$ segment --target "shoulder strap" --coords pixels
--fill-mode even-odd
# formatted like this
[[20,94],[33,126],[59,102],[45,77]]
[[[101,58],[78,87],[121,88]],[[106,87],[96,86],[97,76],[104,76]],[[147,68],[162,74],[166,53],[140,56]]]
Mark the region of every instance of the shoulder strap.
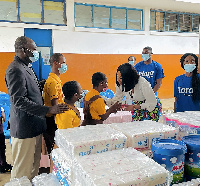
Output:
[[79,110],[75,107],[67,104],[68,107],[74,111],[79,118],[80,120],[81,118]]

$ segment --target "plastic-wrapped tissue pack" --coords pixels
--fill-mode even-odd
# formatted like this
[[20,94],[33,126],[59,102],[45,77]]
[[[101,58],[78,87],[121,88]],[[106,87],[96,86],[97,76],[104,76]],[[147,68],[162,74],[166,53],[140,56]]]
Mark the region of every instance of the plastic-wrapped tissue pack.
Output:
[[166,185],[170,185],[171,176],[169,172],[164,168],[151,159],[146,156],[142,153],[132,148],[128,148],[124,149],[116,150],[100,154],[93,154],[89,156],[86,156],[76,159],[74,165],[74,179],[78,181],[80,185],[77,186],[109,186],[116,185],[120,186],[135,185],[147,186]]
[[72,184],[73,182],[73,162],[71,158],[66,155],[65,151],[61,148],[56,148],[58,149],[53,149],[51,153],[53,164],[54,162],[54,166],[53,171],[54,175],[56,175],[60,183],[61,181],[62,185],[65,185],[65,183]]
[[32,185],[29,179],[25,176],[24,176],[20,178],[18,178],[12,179],[12,180],[4,185],[5,186],[32,186]]
[[121,132],[126,135],[127,139],[127,145],[128,147],[132,147],[139,150],[148,149],[150,149],[152,141],[159,139],[176,139],[177,133],[178,133],[178,129],[177,128],[162,124],[162,123],[151,121],[134,121],[136,122],[122,123],[115,123],[108,125],[111,127]]
[[196,178],[198,179],[193,179],[190,181],[185,182],[177,184],[173,184],[172,186],[200,186],[200,178]]
[[32,180],[32,182],[33,186],[61,186],[61,185],[55,175],[51,173],[50,174],[44,173],[42,174],[41,174],[37,176],[35,176]]
[[127,138],[123,133],[116,130],[112,128],[107,125],[101,125],[95,125],[80,127],[65,129],[58,129],[55,134],[55,141],[58,147],[63,148],[68,156],[72,158],[78,156],[83,156],[91,154],[102,153],[113,150],[121,149],[127,147]]

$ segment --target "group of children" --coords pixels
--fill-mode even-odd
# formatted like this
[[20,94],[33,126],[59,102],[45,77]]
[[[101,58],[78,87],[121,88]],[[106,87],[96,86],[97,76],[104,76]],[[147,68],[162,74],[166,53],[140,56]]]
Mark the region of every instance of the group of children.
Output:
[[[119,66],[117,70],[116,77],[116,91],[115,95],[113,99],[108,99],[104,100],[100,95],[103,89],[107,87],[107,79],[104,73],[98,72],[93,74],[92,79],[93,89],[87,93],[83,101],[84,113],[85,117],[82,125],[88,125],[101,124],[104,120],[108,118],[110,114],[122,109],[122,105],[120,104],[124,96],[132,100],[133,105],[125,105],[125,110],[131,111],[133,116],[133,120],[141,120],[148,119],[158,121],[160,113],[160,103],[158,99],[154,94],[154,92],[146,79],[139,75],[133,66],[127,63],[126,63]],[[177,77],[174,82],[174,91],[175,103],[174,110],[175,112],[192,111],[200,111],[200,76],[198,73],[198,57],[194,54],[190,53],[186,53],[180,58],[181,66],[186,72],[186,73]],[[81,98],[81,89],[80,84],[75,81],[71,81],[63,84],[63,91],[65,98],[65,103],[69,105],[69,110],[64,113],[56,115],[56,123],[59,128],[66,128],[75,127],[79,126],[80,122],[80,114],[78,110],[73,104]],[[106,104],[110,107],[106,112],[105,106]],[[141,118],[140,116],[140,112],[143,112]],[[143,117],[146,114],[146,118]]]

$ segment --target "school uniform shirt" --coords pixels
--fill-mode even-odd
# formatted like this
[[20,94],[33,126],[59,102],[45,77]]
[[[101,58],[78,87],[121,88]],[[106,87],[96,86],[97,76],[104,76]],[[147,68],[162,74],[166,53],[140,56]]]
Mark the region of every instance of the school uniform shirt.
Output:
[[[192,77],[188,77],[184,74],[175,78],[174,83],[174,97],[178,98],[177,99],[176,106],[176,112],[193,111],[200,111],[200,102],[196,103],[193,102],[192,97],[193,90],[192,85]],[[197,76],[200,78],[200,75]]]
[[[101,115],[102,115],[106,113],[105,104],[104,99],[102,98],[98,98],[97,100],[93,101],[90,105],[90,113],[92,117],[92,119],[97,120],[101,120],[100,114]],[[87,93],[85,97],[85,100],[87,101],[91,100],[89,99],[96,95],[99,95],[100,97],[100,93],[97,90],[93,89]]]
[[76,115],[75,111],[69,108],[69,110],[64,112],[65,113],[57,114],[55,118],[55,123],[57,124],[57,128],[60,129],[65,129],[69,128],[78,127],[80,125],[80,121],[81,121],[77,114]]
[[62,83],[59,77],[54,73],[49,73],[49,76],[45,83],[43,91],[43,95],[44,105],[47,106],[52,106],[51,104],[51,100],[55,98],[58,98],[58,104],[64,103],[64,96],[62,90]]
[[134,88],[134,92],[132,95],[130,90],[129,92],[122,91],[122,86],[119,86],[119,88],[116,84],[116,92],[114,98],[110,99],[106,99],[106,104],[109,106],[113,105],[114,103],[118,101],[119,101],[120,103],[125,95],[127,99],[134,101],[146,101],[140,105],[141,107],[141,109],[145,109],[149,111],[150,112],[152,112],[155,108],[157,104],[157,101],[155,95],[151,86],[149,82],[144,78],[140,76],[139,79],[138,83],[137,83]]
[[151,85],[151,86],[153,89],[156,84],[156,80],[162,78],[164,78],[164,74],[163,69],[161,65],[155,61],[151,60],[153,61],[151,63],[147,65],[142,61],[138,63],[134,66],[140,76],[144,77]]

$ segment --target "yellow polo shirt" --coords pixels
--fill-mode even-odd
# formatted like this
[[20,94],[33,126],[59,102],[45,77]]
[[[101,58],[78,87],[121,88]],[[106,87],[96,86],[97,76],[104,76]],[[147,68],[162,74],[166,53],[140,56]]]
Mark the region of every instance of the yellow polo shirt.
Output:
[[52,106],[51,104],[51,100],[55,98],[58,98],[58,104],[64,103],[64,96],[62,90],[62,83],[59,77],[54,73],[49,73],[49,76],[45,83],[43,90],[43,95],[44,105],[47,106]]
[[60,129],[65,129],[69,128],[78,127],[80,125],[80,121],[81,121],[79,117],[77,115],[74,110],[70,109],[69,110],[64,112],[65,113],[57,114],[55,118],[55,123],[57,124],[57,128]]
[[[105,107],[105,103],[103,99],[104,98],[98,98],[98,99],[91,103],[90,106],[90,113],[92,117],[92,119],[99,120],[102,118],[98,115],[102,115],[106,113]],[[89,99],[96,95],[99,95],[100,97],[100,93],[97,90],[93,89],[91,91],[86,94],[85,99],[87,101],[91,100]]]

